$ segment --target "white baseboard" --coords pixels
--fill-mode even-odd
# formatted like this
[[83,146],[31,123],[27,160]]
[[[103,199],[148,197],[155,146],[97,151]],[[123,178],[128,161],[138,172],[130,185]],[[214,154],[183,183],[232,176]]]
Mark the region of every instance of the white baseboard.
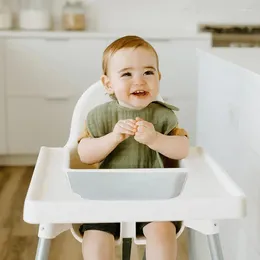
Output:
[[5,155],[1,156],[0,154],[0,166],[34,166],[36,162],[38,155]]

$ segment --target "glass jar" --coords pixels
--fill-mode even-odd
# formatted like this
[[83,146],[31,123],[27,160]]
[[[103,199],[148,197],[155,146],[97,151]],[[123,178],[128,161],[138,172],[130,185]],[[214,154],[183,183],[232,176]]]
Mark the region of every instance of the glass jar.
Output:
[[12,28],[13,22],[13,18],[12,14],[11,9],[6,2],[8,1],[6,1],[0,0],[0,30],[7,30],[11,28]]
[[86,28],[86,14],[84,6],[82,2],[83,1],[75,0],[67,0],[67,1],[63,8],[62,21],[64,31],[65,30],[76,30],[74,31],[85,30]]
[[21,8],[19,16],[19,25],[20,29],[31,30],[47,30],[51,28],[51,23],[50,4],[50,0],[21,0]]

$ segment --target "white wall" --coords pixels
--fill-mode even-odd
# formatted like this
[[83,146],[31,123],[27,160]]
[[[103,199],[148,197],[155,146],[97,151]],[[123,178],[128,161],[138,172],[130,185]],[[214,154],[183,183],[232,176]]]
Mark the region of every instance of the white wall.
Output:
[[6,139],[5,120],[6,122],[5,113],[5,101],[4,97],[5,93],[4,86],[5,81],[4,72],[4,54],[3,49],[4,43],[0,38],[0,120],[1,118],[0,127],[0,155],[6,153],[6,148],[7,150],[6,143]]
[[[220,164],[228,173],[235,182],[240,186],[247,196],[247,215],[245,219],[233,221],[224,221],[220,222],[220,232],[224,253],[225,259],[244,260],[260,260],[260,223],[260,167],[259,163],[260,159],[260,118],[258,114],[260,110],[259,100],[260,92],[260,75],[253,72],[248,69],[236,65],[236,61],[244,55],[238,52],[236,58],[231,62],[222,59],[209,54],[201,56],[199,81],[198,117],[197,140],[198,144],[204,147]],[[197,234],[195,237],[193,246],[197,257],[193,260],[209,260],[209,254],[205,250],[206,240]],[[260,50],[255,50],[255,58],[260,57]],[[223,52],[221,56],[225,56]],[[226,57],[229,59],[230,55]]]
[[[171,32],[175,30],[180,30],[195,31],[197,23],[239,23],[243,24],[247,23],[260,23],[260,1],[256,0],[183,0],[181,1],[173,0],[89,0],[82,0],[86,2],[89,16],[89,29],[92,30],[96,29],[102,31],[124,31],[129,30],[151,32],[157,31],[164,32]],[[60,15],[61,8],[66,0],[53,0],[52,8],[56,16]]]

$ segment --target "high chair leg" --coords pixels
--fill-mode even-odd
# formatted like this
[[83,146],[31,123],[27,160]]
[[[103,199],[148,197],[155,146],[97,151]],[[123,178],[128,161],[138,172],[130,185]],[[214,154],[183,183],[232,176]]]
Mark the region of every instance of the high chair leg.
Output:
[[220,241],[219,234],[212,234],[207,236],[208,243],[211,256],[211,259],[214,260],[224,260],[222,249]]
[[122,260],[130,260],[131,256],[131,251],[132,239],[130,238],[123,238],[123,242],[122,255]]
[[50,248],[51,243],[51,239],[39,238],[38,243],[36,255],[35,260],[48,260]]

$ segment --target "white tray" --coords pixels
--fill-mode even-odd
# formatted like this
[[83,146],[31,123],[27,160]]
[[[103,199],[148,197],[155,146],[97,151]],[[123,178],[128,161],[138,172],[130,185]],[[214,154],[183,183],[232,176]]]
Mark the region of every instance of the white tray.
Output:
[[[220,167],[206,154],[199,148],[191,148],[190,153],[188,158],[182,161],[183,166],[189,173],[186,183],[183,190],[180,195],[174,198],[167,198],[174,195],[168,193],[163,196],[167,199],[158,199],[154,198],[150,199],[136,200],[127,198],[127,200],[102,200],[84,199],[80,196],[72,191],[66,170],[67,160],[69,152],[67,148],[52,148],[42,147],[37,162],[31,182],[29,187],[24,206],[24,221],[34,224],[47,223],[121,222],[158,221],[168,220],[223,219],[235,219],[244,217],[246,213],[246,206],[245,195]],[[161,169],[162,174],[169,173],[169,169]],[[91,169],[89,173],[94,173]]]

